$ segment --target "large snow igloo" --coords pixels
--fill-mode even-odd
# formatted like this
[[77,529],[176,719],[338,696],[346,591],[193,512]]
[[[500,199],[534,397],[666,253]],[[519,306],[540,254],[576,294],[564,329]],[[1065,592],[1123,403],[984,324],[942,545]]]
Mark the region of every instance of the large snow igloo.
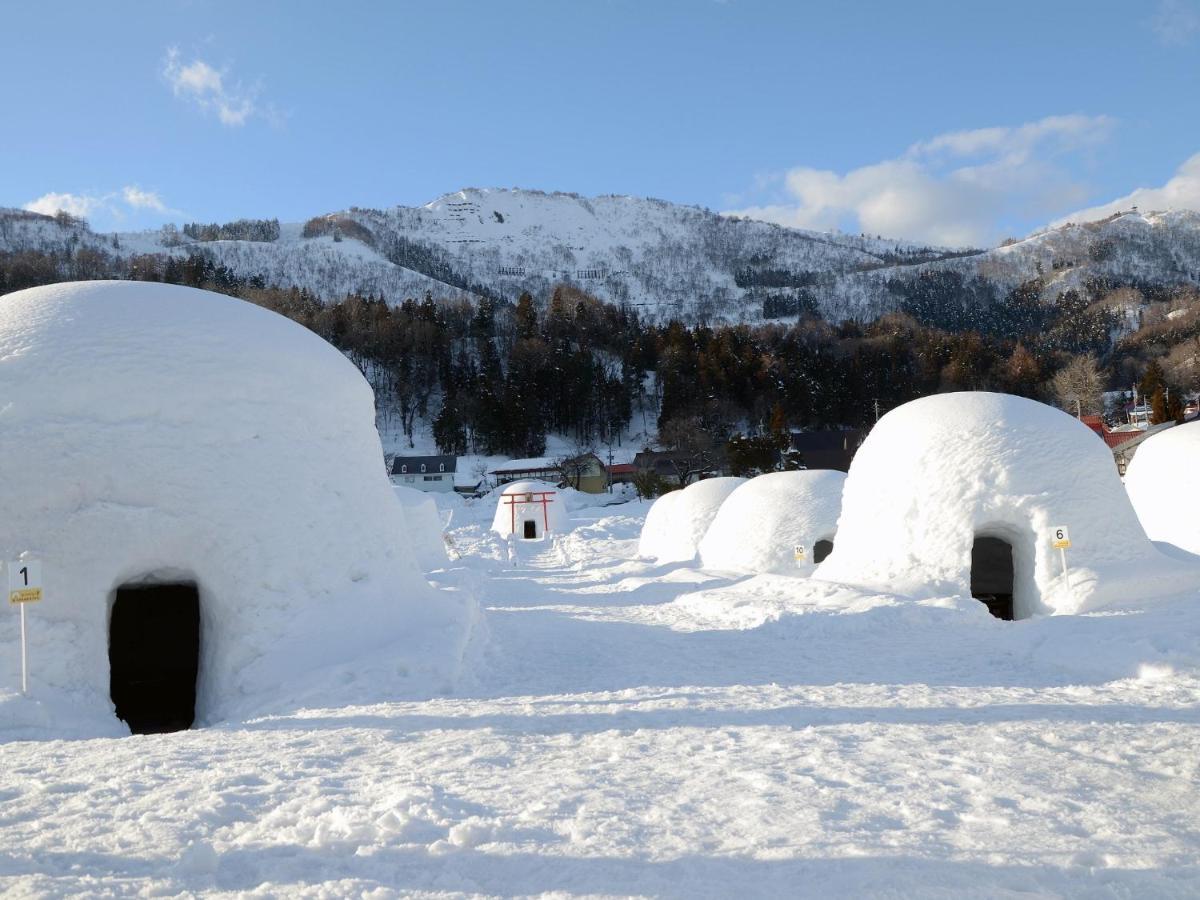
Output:
[[[907,403],[886,414],[874,427],[858,451],[847,476],[834,553],[817,568],[814,578],[918,598],[968,594],[981,598],[999,618],[1025,618],[1035,614],[1080,612],[1112,602],[1178,592],[1194,586],[1200,571],[1159,554],[1144,533],[1123,488],[1108,448],[1085,425],[1059,410],[1026,398],[986,392],[964,392],[931,396]],[[1070,580],[1062,576],[1059,552],[1053,548],[1051,528],[1066,525],[1072,545],[1066,552]]]
[[432,648],[466,620],[454,604],[442,603],[419,573],[403,538],[405,521],[385,473],[370,387],[354,365],[334,348],[297,323],[241,300],[194,289],[156,283],[90,282],[38,287],[0,298],[0,547],[11,554],[27,551],[42,560],[46,599],[29,611],[33,692],[62,689],[100,709],[110,698],[133,731],[166,731],[216,719],[247,695],[279,696],[308,672],[385,647],[415,673],[444,662]]
[[699,546],[701,563],[705,568],[737,572],[806,575],[832,551],[845,479],[845,473],[829,470],[802,470],[761,474],[740,485],[724,500]]
[[695,559],[700,542],[716,517],[719,509],[725,501],[747,479],[739,477],[719,477],[698,481],[680,490],[671,491],[658,498],[648,511],[639,540],[639,555],[656,558],[659,562],[689,562]]
[[1126,472],[1125,485],[1136,512],[1149,537],[1153,540],[1168,543],[1193,554],[1200,555],[1200,420],[1168,429],[1149,438],[1139,446]]

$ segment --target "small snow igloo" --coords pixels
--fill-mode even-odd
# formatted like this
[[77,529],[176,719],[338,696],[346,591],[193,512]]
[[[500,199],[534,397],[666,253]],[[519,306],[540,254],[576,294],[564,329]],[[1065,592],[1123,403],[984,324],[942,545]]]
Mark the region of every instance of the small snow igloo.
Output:
[[400,538],[405,523],[388,481],[374,421],[373,392],[357,369],[341,353],[304,327],[248,302],[200,290],[156,283],[105,281],[46,286],[0,296],[0,548],[41,558],[46,598],[30,611],[31,691],[63,691],[99,710],[109,701],[133,731],[169,731],[216,719],[259,698],[278,698],[312,671],[383,649],[413,674],[452,666],[452,649],[443,660],[433,648],[465,619],[456,606],[440,603]]
[[[1024,618],[1035,614],[1085,611],[1112,602],[1185,590],[1196,583],[1196,573],[1159,553],[1146,537],[1126,495],[1107,447],[1085,425],[1059,410],[1026,398],[986,392],[964,392],[930,396],[907,403],[886,414],[869,433],[850,467],[844,491],[835,552],[817,568],[814,578],[918,598],[970,594],[984,601],[998,618]],[[1072,546],[1065,552],[1070,574],[1064,578],[1051,530],[1066,525]]]
[[1165,430],[1149,438],[1138,447],[1125,475],[1125,486],[1141,523],[1152,540],[1171,544],[1192,554],[1200,555],[1200,421],[1194,421]]
[[504,537],[514,535],[521,540],[543,540],[548,534],[559,533],[566,530],[567,515],[564,505],[565,499],[554,486],[539,481],[517,481],[504,486],[499,495],[493,521],[492,530]]
[[431,495],[419,490],[399,485],[393,485],[394,494],[402,507],[407,528],[402,538],[412,553],[419,567],[426,572],[444,568],[449,562],[443,531],[442,519],[436,503]]
[[845,477],[843,472],[827,470],[800,470],[759,475],[740,485],[723,502],[699,546],[701,563],[705,568],[724,571],[755,573],[808,574],[832,552]]
[[719,477],[698,481],[682,489],[669,492],[658,498],[648,511],[639,542],[639,555],[656,558],[661,562],[688,562],[695,559],[699,544],[715,518],[723,502],[747,479],[738,477]]

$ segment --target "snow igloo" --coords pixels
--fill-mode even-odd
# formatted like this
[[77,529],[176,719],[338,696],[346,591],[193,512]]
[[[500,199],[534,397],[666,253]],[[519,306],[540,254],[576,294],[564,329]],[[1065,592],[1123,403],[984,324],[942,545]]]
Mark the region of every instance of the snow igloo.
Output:
[[[1027,398],[984,392],[961,392],[925,397],[900,406],[880,419],[859,449],[847,475],[834,552],[814,572],[817,579],[918,598],[968,594],[984,601],[998,618],[1019,619],[1042,613],[1074,613],[1120,601],[1179,592],[1196,586],[1198,570],[1158,553],[1146,536],[1127,497],[1108,449],[1085,425],[1063,412]],[[1064,577],[1051,530],[1065,525],[1072,546],[1066,552],[1068,575]]]
[[27,551],[42,562],[45,599],[28,610],[32,695],[71,697],[86,709],[114,710],[136,732],[171,731],[219,718],[257,696],[278,697],[317,669],[379,651],[410,673],[440,679],[452,673],[454,653],[470,618],[458,602],[444,602],[424,580],[403,540],[404,520],[384,469],[371,388],[353,364],[318,336],[286,318],[235,298],[173,285],[109,281],[60,284],[0,296],[0,547],[11,554]]
[[503,537],[514,535],[521,540],[542,540],[549,534],[560,533],[566,530],[567,517],[564,498],[556,487],[540,481],[517,481],[504,486],[497,499],[497,507],[494,515],[492,529]]
[[1200,555],[1200,420],[1169,428],[1149,438],[1140,445],[1129,465],[1125,477],[1125,485],[1139,519],[1149,537],[1153,540],[1171,544],[1192,554]]
[[718,477],[698,481],[679,490],[669,492],[658,498],[648,511],[639,540],[639,555],[655,558],[661,562],[688,562],[695,559],[699,545],[724,502],[747,479],[739,477]]
[[446,567],[449,561],[443,534],[442,518],[435,501],[430,495],[415,489],[393,484],[393,491],[402,508],[406,526],[403,538],[420,568],[427,572]]
[[755,573],[808,574],[833,551],[845,474],[839,471],[823,470],[800,470],[759,475],[736,487],[724,501],[699,545],[700,561],[705,568],[723,571]]

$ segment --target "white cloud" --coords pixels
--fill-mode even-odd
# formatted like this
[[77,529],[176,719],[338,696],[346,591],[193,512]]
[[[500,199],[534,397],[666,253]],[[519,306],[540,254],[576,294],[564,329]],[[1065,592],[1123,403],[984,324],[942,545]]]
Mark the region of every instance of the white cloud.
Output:
[[1115,122],[1107,116],[1054,116],[1013,127],[994,127],[946,133],[912,145],[903,155],[842,173],[799,166],[785,173],[782,192],[771,202],[730,212],[793,226],[826,230],[839,227],[945,245],[984,245],[999,238],[998,224],[1006,217],[1042,217],[1086,197],[1083,187],[1073,182],[1054,161],[1064,155],[1079,152],[1106,140]]
[[223,125],[234,127],[243,126],[247,120],[261,112],[257,100],[257,89],[244,87],[239,83],[230,83],[226,73],[218,70],[200,58],[184,65],[177,48],[169,48],[164,63],[162,73],[176,97],[183,98],[192,102],[205,111],[214,112]]
[[1080,210],[1051,224],[1056,225],[1071,221],[1082,222],[1103,218],[1119,211],[1127,210],[1135,205],[1145,212],[1172,209],[1184,209],[1200,211],[1200,152],[1185,161],[1162,187],[1146,187],[1138,188],[1126,195],[1108,203]]
[[1155,13],[1150,22],[1150,26],[1163,44],[1177,46],[1187,45],[1200,31],[1200,8],[1194,3],[1183,0],[1161,0]]
[[53,215],[60,211],[66,212],[73,216],[86,218],[98,209],[104,201],[100,198],[88,195],[75,194],[64,192],[49,192],[25,204],[23,209],[47,215]]
[[126,185],[118,191],[113,191],[101,194],[89,193],[49,192],[23,205],[24,209],[52,216],[60,210],[81,218],[101,217],[110,220],[109,224],[122,224],[131,215],[150,213],[157,216],[179,215],[179,211],[170,208],[156,192],[144,190],[136,185]]
[[157,193],[143,190],[135,185],[127,185],[121,190],[122,198],[127,205],[134,209],[145,209],[164,214],[171,212]]

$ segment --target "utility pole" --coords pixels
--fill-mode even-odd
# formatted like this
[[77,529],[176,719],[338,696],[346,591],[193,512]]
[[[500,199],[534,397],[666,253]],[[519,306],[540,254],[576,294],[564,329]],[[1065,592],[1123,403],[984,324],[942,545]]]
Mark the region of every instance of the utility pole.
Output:
[[875,422],[878,423],[880,416],[880,407],[878,398],[874,398],[873,401],[874,410]]

